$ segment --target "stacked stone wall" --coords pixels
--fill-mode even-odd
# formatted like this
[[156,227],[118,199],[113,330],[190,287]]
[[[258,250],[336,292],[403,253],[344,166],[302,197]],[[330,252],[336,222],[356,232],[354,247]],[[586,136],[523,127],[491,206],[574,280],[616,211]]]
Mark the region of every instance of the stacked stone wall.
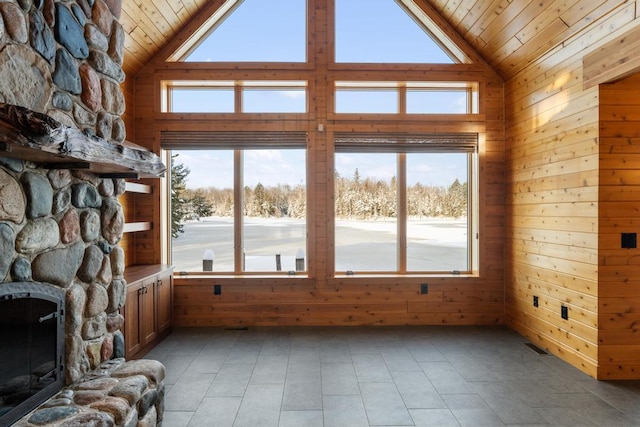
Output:
[[123,209],[116,198],[124,192],[124,181],[120,179],[100,179],[94,174],[61,169],[45,170],[27,162],[0,157],[0,283],[34,281],[64,289],[66,293],[65,360],[65,383],[70,384],[78,381],[88,372],[96,368],[102,363],[113,358],[124,357],[123,317],[119,312],[125,301],[124,251],[117,245],[122,236],[124,223]]
[[90,135],[96,135],[106,140],[121,142],[126,138],[125,126],[121,117],[126,106],[120,84],[126,79],[122,67],[125,32],[118,20],[121,13],[121,0],[87,0],[67,1],[45,0],[0,0],[0,102],[17,105],[46,114],[68,126],[77,128]]

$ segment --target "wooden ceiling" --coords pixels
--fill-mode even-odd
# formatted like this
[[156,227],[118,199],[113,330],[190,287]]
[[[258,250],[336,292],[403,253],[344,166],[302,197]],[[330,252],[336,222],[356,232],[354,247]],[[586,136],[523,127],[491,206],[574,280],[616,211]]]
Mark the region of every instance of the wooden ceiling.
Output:
[[184,25],[192,19],[208,0],[122,0],[122,12],[120,22],[128,36],[125,40],[125,49],[124,70],[128,76],[135,76],[152,57],[170,40],[175,36]]
[[[583,0],[579,1],[553,0],[415,0],[427,2],[447,20],[450,24],[503,78],[508,79],[529,63],[591,24],[625,6],[635,0]],[[136,75],[149,60],[206,4],[208,0],[123,0],[121,22],[128,36],[125,43],[126,51],[124,69],[128,76]]]

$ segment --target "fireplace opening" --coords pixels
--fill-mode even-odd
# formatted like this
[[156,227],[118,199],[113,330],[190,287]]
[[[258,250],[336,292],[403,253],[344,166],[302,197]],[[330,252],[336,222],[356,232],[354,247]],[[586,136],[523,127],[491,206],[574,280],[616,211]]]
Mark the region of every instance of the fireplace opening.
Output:
[[63,290],[47,284],[35,282],[12,282],[0,284],[0,385],[0,426],[8,425],[16,421],[60,390],[64,381],[64,314],[65,294]]

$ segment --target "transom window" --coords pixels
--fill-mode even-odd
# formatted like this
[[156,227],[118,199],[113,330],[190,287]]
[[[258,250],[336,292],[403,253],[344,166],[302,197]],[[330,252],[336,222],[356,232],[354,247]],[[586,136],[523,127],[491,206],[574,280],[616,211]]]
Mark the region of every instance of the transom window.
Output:
[[202,82],[188,81],[163,82],[165,97],[165,111],[179,113],[305,113],[307,109],[307,85],[305,81],[206,81]]
[[412,114],[478,114],[478,84],[474,82],[354,82],[336,81],[335,86],[335,113],[364,113],[393,114],[401,113]]

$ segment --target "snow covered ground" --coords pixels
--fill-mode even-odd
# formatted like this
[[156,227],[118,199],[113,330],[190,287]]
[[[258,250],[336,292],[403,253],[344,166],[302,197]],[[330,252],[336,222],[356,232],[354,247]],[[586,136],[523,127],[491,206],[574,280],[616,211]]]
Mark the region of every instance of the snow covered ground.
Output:
[[[391,219],[377,220],[336,220],[336,271],[392,271],[396,269],[396,221]],[[463,271],[467,269],[467,228],[466,219],[411,219],[408,225],[408,236],[407,263],[410,271]],[[285,218],[251,218],[245,222],[244,229],[245,265],[246,271],[276,271],[276,254],[280,254],[282,272],[295,270],[296,253],[301,249],[305,251],[305,221]],[[200,220],[187,222],[184,226],[184,233],[172,241],[173,264],[177,271],[202,271],[203,265],[202,260],[205,249],[213,250],[215,254],[213,270],[217,272],[233,271],[233,218],[209,217]]]

